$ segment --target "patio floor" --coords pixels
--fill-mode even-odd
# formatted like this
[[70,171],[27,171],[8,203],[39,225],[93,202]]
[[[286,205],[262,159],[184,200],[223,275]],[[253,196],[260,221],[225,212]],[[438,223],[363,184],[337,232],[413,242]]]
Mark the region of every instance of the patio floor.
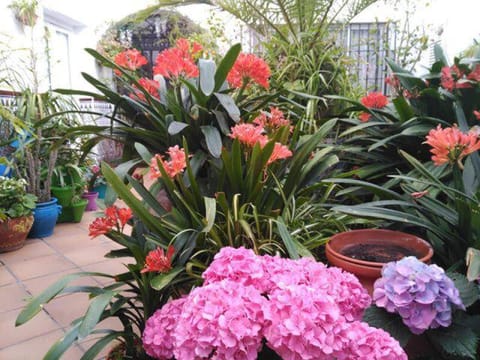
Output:
[[[14,326],[15,319],[29,298],[38,294],[58,279],[67,274],[83,271],[95,271],[114,274],[126,271],[123,262],[127,259],[105,259],[104,254],[119,246],[104,236],[92,239],[88,235],[88,226],[95,217],[95,212],[87,212],[80,223],[58,224],[55,228],[53,236],[41,239],[28,239],[24,247],[16,251],[0,254],[0,360],[37,360],[43,358],[52,344],[63,336],[72,320],[84,314],[88,304],[88,295],[82,294],[63,295],[45,306],[39,314],[27,323],[19,327]],[[87,338],[74,346],[65,353],[61,360],[79,360],[83,353],[96,340]],[[75,281],[74,285],[96,285],[105,283],[103,279],[93,278],[82,278]],[[106,322],[100,323],[107,328],[119,327],[119,323]],[[104,358],[107,348],[99,359]]]

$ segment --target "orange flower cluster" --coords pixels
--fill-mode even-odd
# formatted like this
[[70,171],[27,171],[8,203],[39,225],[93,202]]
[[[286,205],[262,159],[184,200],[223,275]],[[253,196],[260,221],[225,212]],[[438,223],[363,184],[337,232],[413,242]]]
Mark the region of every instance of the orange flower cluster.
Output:
[[[241,143],[247,146],[252,147],[259,143],[262,148],[268,143],[269,139],[265,133],[265,127],[254,124],[248,124],[242,123],[235,126],[231,128],[231,134],[228,136],[233,139],[237,139]],[[278,160],[285,159],[292,156],[292,152],[290,150],[287,146],[280,143],[281,142],[276,142],[272,153],[266,165],[269,165],[274,162]],[[282,112],[281,116],[277,112],[276,116],[280,119],[280,118],[284,119]],[[281,111],[277,109],[280,113]]]
[[[134,71],[148,63],[147,59],[141,54],[141,52],[136,49],[128,49],[116,55],[114,59],[115,64],[119,66],[128,70]],[[122,75],[120,71],[116,69],[115,74],[119,76]]]
[[172,259],[175,251],[174,247],[170,245],[167,250],[166,255],[162,248],[158,248],[149,252],[146,258],[144,267],[141,271],[141,273],[152,272],[156,272],[165,273],[171,270],[172,266],[171,265]]
[[461,70],[456,64],[450,67],[446,66],[441,69],[441,86],[445,89],[449,91],[453,91],[454,89],[471,88],[472,86],[472,81],[476,82],[480,82],[480,66],[478,63],[473,70],[467,75],[464,70]]
[[[156,81],[148,78],[143,77],[138,80],[139,85],[145,90],[152,96],[158,99],[160,99],[159,90],[160,86],[159,82]],[[144,93],[138,89],[136,85],[133,85],[134,89],[135,87],[135,92],[129,95],[133,99],[137,99],[141,101],[145,102],[146,100]]]
[[269,89],[269,78],[271,74],[270,68],[264,60],[252,54],[240,53],[228,75],[227,78],[228,83],[234,88],[248,87],[252,81],[266,89]]
[[195,42],[191,43],[185,39],[178,39],[175,47],[164,50],[158,54],[153,71],[154,75],[161,75],[169,79],[176,79],[180,77],[189,78],[194,78],[199,76],[199,70],[195,63],[195,57],[201,53],[202,49],[201,45]]
[[[372,92],[370,93],[369,93],[361,99],[361,102],[365,107],[370,108],[377,109],[381,109],[387,106],[388,102],[388,98],[386,96],[379,92]],[[371,114],[365,112],[361,112],[359,116],[360,121],[365,122],[369,121],[371,117]]]
[[284,115],[282,111],[275,107],[270,107],[270,113],[263,112],[253,120],[253,123],[259,126],[273,130],[276,130],[284,126],[289,126],[291,132],[293,129],[289,120],[285,119]]
[[150,167],[150,175],[153,180],[162,176],[158,166],[159,161],[170,178],[173,178],[177,175],[183,172],[186,167],[186,155],[183,149],[180,149],[178,145],[169,148],[167,152],[170,158],[170,161],[165,161],[162,155],[156,153],[151,160]]
[[116,206],[112,206],[105,209],[105,216],[97,218],[89,225],[89,236],[94,238],[100,235],[106,234],[111,231],[115,227],[117,231],[122,231],[126,223],[133,217],[131,209],[127,208],[119,208]]
[[459,163],[466,156],[480,149],[480,142],[477,134],[471,131],[467,134],[461,132],[457,126],[443,129],[438,125],[436,129],[432,129],[427,136],[425,142],[433,148],[429,151],[433,154],[432,160],[436,166],[440,166],[446,163]]

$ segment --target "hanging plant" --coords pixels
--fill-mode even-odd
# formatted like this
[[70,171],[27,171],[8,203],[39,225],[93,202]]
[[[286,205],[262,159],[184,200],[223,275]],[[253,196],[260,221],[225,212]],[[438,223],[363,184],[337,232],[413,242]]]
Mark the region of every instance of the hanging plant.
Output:
[[14,0],[8,7],[12,9],[15,15],[16,19],[24,25],[32,27],[35,25],[38,18],[37,12],[38,4],[38,0]]

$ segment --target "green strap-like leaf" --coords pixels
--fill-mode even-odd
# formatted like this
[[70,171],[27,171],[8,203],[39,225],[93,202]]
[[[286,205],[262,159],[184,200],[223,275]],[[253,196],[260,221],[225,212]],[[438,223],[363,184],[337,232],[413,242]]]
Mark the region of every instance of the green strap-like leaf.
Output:
[[223,85],[226,80],[227,76],[241,51],[241,44],[234,44],[228,51],[221,61],[218,67],[214,77],[215,81],[215,91],[219,91]]
[[180,268],[175,268],[170,271],[167,273],[160,274],[151,279],[150,285],[151,285],[154,290],[160,291],[171,283],[175,277],[185,270],[183,267],[178,267]]
[[216,201],[214,198],[204,197],[205,209],[205,220],[206,224],[204,228],[203,227],[202,232],[208,233],[212,228],[215,222],[216,212]]
[[67,332],[67,333],[52,346],[42,360],[56,360],[60,359],[63,354],[68,350],[77,339],[80,323],[75,323]]
[[81,358],[80,360],[95,360],[97,356],[101,351],[102,350],[114,340],[123,336],[124,334],[123,332],[111,331],[109,331],[107,335],[98,340],[95,344],[90,347]]
[[80,339],[84,338],[89,335],[92,330],[96,327],[105,309],[116,294],[116,292],[110,291],[106,291],[106,292],[97,296],[91,301],[86,313],[83,319],[80,324],[79,329],[78,338]]

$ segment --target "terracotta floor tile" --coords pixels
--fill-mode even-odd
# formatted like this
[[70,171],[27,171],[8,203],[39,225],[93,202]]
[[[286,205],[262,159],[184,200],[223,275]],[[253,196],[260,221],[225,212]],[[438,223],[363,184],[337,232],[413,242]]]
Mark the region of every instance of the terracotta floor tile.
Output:
[[93,264],[105,261],[106,260],[105,255],[111,250],[107,246],[99,244],[92,246],[85,247],[78,249],[73,249],[69,251],[64,252],[64,256],[66,257],[77,265],[80,266]]
[[[0,292],[3,296],[0,296],[0,312],[5,312],[17,309],[22,308],[30,296],[21,285],[17,283],[12,284],[0,287]],[[4,295],[8,294],[8,296]]]
[[9,268],[1,263],[0,264],[0,287],[3,286],[16,282],[16,280],[13,275],[12,275],[8,269]]
[[[15,327],[15,321],[20,311],[18,310],[12,310],[12,311],[0,313],[0,350],[8,346],[20,343],[24,341],[60,328],[58,324],[53,321],[46,313],[42,311],[29,321],[19,327]],[[1,356],[0,359],[4,360]]]
[[48,240],[48,244],[57,251],[62,253],[70,251],[75,250],[81,249],[85,247],[89,247],[95,245],[95,243],[91,242],[89,237],[87,233],[77,233],[79,232],[59,237],[55,237]]
[[25,280],[53,273],[59,273],[75,267],[76,266],[59,255],[46,255],[48,256],[37,257],[30,259],[10,264],[9,263],[9,268],[18,279]]
[[[62,330],[55,330],[48,333],[9,347],[0,350],[0,359],[5,360],[33,360],[42,358],[53,344],[65,334]],[[75,345],[68,350],[67,350],[61,358],[63,360],[79,360],[83,354],[83,352],[80,347]]]
[[76,319],[85,314],[88,308],[90,302],[87,294],[83,293],[77,294],[72,294],[58,298],[53,300],[49,303],[44,306],[45,311],[63,327],[69,327],[72,321]]
[[9,264],[16,263],[30,259],[43,256],[55,254],[55,250],[48,246],[44,241],[37,239],[28,239],[26,242],[24,247],[18,250],[6,253],[0,254],[0,260],[5,264]]
[[[128,271],[126,267],[122,264],[124,263],[127,264],[132,262],[132,259],[128,258],[124,258],[120,259],[109,259],[103,262],[97,263],[92,265],[82,266],[83,271],[99,272],[108,274],[113,275],[119,274]],[[94,278],[102,284],[107,284],[113,282],[109,278],[99,277]]]

